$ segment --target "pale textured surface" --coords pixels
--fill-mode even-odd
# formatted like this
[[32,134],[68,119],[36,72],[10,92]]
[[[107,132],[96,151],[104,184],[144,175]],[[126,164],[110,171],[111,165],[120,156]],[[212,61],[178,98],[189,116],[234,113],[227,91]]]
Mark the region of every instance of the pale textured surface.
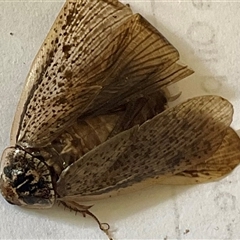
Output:
[[[240,181],[239,176],[240,171],[238,167],[230,176],[216,183],[187,187],[179,187],[157,186],[153,188],[128,195],[103,201],[93,208],[94,213],[103,221],[111,224],[116,239],[189,239],[239,239],[240,219],[239,213],[240,193],[239,189]],[[184,100],[190,97],[202,94],[218,94],[228,99],[234,104],[235,110],[233,125],[235,129],[240,129],[240,119],[238,115],[240,108],[239,93],[240,95],[239,78],[239,57],[238,50],[240,46],[239,33],[239,23],[240,3],[229,2],[215,3],[211,0],[207,3],[200,1],[175,1],[169,2],[153,1],[124,1],[131,4],[134,11],[139,12],[158,28],[180,52],[182,60],[193,68],[197,73],[177,85],[183,93],[180,100]],[[23,83],[28,72],[32,61],[61,7],[62,2],[14,2],[0,1],[1,12],[0,19],[1,32],[0,47],[1,59],[0,82],[2,86],[0,90],[1,102],[1,118],[0,151],[8,146],[11,123],[15,112],[15,108],[21,92]],[[8,204],[0,197],[0,239],[16,238],[59,239],[107,239],[92,219],[84,219],[58,207],[48,210],[25,210]]]

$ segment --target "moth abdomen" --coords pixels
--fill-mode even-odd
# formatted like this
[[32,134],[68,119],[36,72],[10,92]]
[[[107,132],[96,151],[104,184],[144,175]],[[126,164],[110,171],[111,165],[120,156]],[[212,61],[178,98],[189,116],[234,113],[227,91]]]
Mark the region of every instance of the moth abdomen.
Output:
[[147,97],[143,97],[133,102],[131,102],[117,109],[117,111],[112,110],[109,114],[90,117],[90,116],[82,120],[80,118],[60,135],[52,142],[52,147],[56,150],[63,160],[65,168],[77,160],[95,147],[101,144],[110,138],[125,130],[129,129],[134,126],[143,124],[146,121],[152,118],[165,109],[167,101],[163,92],[161,91],[157,91],[154,93]]
[[110,132],[111,132],[119,117],[117,113],[115,114],[99,116],[92,118],[87,119],[83,121],[79,120],[77,121],[67,129],[53,141],[51,145],[58,153],[64,161],[64,166],[67,167],[72,163],[76,161],[82,156],[95,147],[99,145],[106,140]]

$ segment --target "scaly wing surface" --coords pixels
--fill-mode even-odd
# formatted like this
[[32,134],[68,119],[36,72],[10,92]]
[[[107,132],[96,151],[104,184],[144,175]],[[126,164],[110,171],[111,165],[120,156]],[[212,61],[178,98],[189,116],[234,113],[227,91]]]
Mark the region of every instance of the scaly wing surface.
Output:
[[83,196],[90,196],[99,195],[126,188],[149,179],[155,179],[159,177],[170,177],[193,167],[203,162],[215,153],[221,145],[231,122],[233,113],[232,106],[228,101],[217,96],[204,96],[191,99],[175,107],[166,110],[140,126],[136,126],[119,134],[90,151],[63,171],[57,183],[57,191],[60,197],[72,196],[76,195]]

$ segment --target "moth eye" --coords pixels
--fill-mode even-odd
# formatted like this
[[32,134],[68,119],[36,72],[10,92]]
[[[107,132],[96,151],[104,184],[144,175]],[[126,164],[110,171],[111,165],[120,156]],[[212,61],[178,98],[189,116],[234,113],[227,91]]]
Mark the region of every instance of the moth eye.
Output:
[[55,200],[55,193],[53,189],[52,179],[51,172],[49,168],[41,159],[34,156],[22,150],[17,147],[13,148],[9,148],[5,150],[2,156],[0,170],[0,189],[2,194],[6,200],[10,203],[15,205],[26,206],[32,208],[47,208],[52,206]]

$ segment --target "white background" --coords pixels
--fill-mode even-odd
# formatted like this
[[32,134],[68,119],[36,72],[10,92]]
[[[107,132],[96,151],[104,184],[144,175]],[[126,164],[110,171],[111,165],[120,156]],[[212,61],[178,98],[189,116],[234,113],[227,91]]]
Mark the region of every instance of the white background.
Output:
[[[207,184],[188,186],[158,186],[131,194],[102,201],[95,205],[92,210],[101,220],[110,224],[115,239],[240,239],[240,168],[236,168],[234,172],[221,181]],[[239,60],[240,46],[240,2],[234,1],[161,1],[132,1],[123,1],[129,3],[134,11],[140,13],[159,29],[180,52],[182,61],[195,70],[195,74],[178,84],[178,88],[182,92],[181,101],[193,96],[208,94],[215,94],[223,96],[231,101],[235,109],[235,113],[232,126],[236,130],[240,129],[240,89],[239,82],[240,64]],[[0,1],[0,144],[0,151],[8,146],[10,129],[17,102],[32,61],[64,1],[18,1]],[[91,218],[84,219],[81,215],[77,215],[57,206],[47,210],[28,210],[9,205],[1,196],[0,201],[0,239],[7,239],[102,239],[106,239],[106,237]]]

